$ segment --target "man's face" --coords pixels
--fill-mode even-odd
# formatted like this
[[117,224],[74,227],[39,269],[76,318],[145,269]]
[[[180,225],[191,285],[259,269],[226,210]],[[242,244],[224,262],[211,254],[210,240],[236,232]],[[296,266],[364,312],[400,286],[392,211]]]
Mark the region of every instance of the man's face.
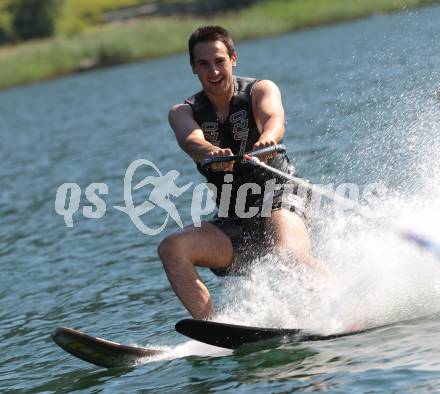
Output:
[[232,76],[232,72],[233,68],[236,64],[236,55],[234,52],[230,58],[226,46],[220,41],[209,41],[196,44],[193,50],[194,60],[192,67],[194,74],[197,74],[200,81],[205,92],[215,95],[224,95],[229,93],[232,89],[232,85],[233,81]]

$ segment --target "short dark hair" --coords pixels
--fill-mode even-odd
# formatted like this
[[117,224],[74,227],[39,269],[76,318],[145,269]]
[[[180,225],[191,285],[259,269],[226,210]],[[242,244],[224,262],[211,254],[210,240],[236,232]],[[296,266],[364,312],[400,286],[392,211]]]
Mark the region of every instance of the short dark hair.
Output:
[[196,29],[191,35],[189,39],[188,46],[189,50],[190,62],[193,66],[194,62],[194,55],[193,51],[196,44],[201,42],[216,41],[220,41],[224,44],[227,49],[230,58],[235,51],[234,44],[228,32],[228,31],[220,26],[203,26]]

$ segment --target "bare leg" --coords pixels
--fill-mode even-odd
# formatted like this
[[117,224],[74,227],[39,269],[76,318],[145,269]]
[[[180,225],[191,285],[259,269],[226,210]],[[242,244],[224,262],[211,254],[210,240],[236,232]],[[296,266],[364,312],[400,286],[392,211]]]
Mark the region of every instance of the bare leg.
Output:
[[228,237],[214,225],[204,222],[200,228],[190,226],[165,238],[158,247],[158,253],[163,263],[167,275],[171,285],[182,303],[195,319],[208,319],[213,313],[213,307],[210,294],[196,271],[195,265],[213,268],[226,268],[232,263],[233,255],[232,245]]
[[295,213],[284,209],[273,211],[270,220],[270,226],[274,239],[273,239],[275,248],[281,251],[290,251],[294,255],[298,262],[306,264],[313,270],[317,271],[324,277],[330,277],[331,275],[328,269],[320,262],[310,254],[310,249],[311,243],[308,231],[302,219]]

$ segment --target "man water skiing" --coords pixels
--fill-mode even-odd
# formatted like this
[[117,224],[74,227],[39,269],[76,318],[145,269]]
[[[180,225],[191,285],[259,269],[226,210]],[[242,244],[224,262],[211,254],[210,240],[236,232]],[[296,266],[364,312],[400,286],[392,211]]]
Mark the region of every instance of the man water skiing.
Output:
[[[192,71],[198,76],[203,89],[181,104],[174,105],[169,113],[169,121],[179,145],[197,164],[199,170],[209,182],[217,187],[217,207],[221,202],[220,192],[224,183],[232,184],[230,204],[222,215],[218,214],[212,220],[202,223],[200,227],[189,226],[165,238],[157,249],[169,280],[175,292],[194,319],[208,319],[214,312],[210,294],[197,272],[195,266],[210,267],[218,276],[243,272],[253,259],[270,251],[287,255],[298,264],[305,264],[325,275],[326,269],[310,255],[310,240],[303,213],[298,207],[298,197],[292,192],[290,196],[292,201],[296,200],[295,205],[286,206],[282,196],[286,181],[276,178],[278,189],[274,194],[269,217],[262,216],[263,194],[252,194],[246,198],[246,207],[257,207],[261,210],[254,217],[246,218],[237,216],[237,197],[241,184],[252,183],[259,185],[264,190],[265,183],[275,176],[244,161],[216,163],[207,168],[201,168],[201,161],[211,157],[241,154],[280,143],[285,133],[283,105],[278,87],[272,81],[238,77],[233,75],[237,57],[233,43],[226,30],[218,26],[205,26],[194,31],[189,40],[189,52]],[[262,159],[272,166],[288,173],[294,173],[288,158],[284,152],[273,157],[267,156]]]

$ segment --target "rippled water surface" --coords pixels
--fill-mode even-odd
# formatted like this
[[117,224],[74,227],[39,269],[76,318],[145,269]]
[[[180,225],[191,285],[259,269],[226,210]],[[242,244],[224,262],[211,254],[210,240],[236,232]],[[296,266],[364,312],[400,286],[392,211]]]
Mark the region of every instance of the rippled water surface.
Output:
[[[260,270],[248,279],[221,282],[208,272],[201,270],[220,311],[219,319],[254,325],[294,327],[303,323],[327,332],[339,325],[357,323],[375,325],[407,320],[366,334],[315,343],[285,343],[254,345],[230,352],[189,341],[174,331],[175,322],[188,316],[172,292],[155,251],[161,238],[179,227],[171,219],[161,235],[143,235],[126,215],[112,207],[124,205],[124,172],[135,159],[151,160],[164,174],[174,168],[180,172],[178,185],[201,181],[190,159],[181,153],[167,123],[168,108],[200,88],[191,72],[185,55],[170,58],[89,73],[0,93],[0,182],[0,340],[0,392],[276,392],[311,391],[350,392],[437,392],[440,388],[440,343],[438,339],[440,300],[440,262],[394,236],[377,230],[376,226],[329,207],[313,216],[312,227],[315,254],[328,264],[339,278],[335,288],[312,294],[292,274],[277,276],[275,259],[261,263]],[[378,182],[389,191],[377,199],[375,207],[383,222],[398,221],[401,225],[440,240],[440,186],[440,115],[435,90],[440,83],[439,65],[440,7],[431,7],[408,13],[382,16],[238,45],[239,63],[237,75],[273,79],[282,90],[287,118],[286,144],[299,172],[316,183],[353,183],[361,187]],[[59,325],[75,327],[88,333],[120,342],[163,347],[164,356],[133,368],[102,370],[69,356],[51,342],[50,332]],[[64,182],[76,182],[82,191],[79,209],[73,216],[73,227],[68,228],[54,207],[57,188]],[[83,216],[86,186],[94,182],[108,184],[108,194],[103,196],[107,209],[103,218],[91,219]],[[191,190],[174,200],[185,224],[191,223]],[[164,222],[164,212],[156,207],[142,218],[149,227],[158,227]],[[137,191],[133,199],[145,202],[146,191]]]

